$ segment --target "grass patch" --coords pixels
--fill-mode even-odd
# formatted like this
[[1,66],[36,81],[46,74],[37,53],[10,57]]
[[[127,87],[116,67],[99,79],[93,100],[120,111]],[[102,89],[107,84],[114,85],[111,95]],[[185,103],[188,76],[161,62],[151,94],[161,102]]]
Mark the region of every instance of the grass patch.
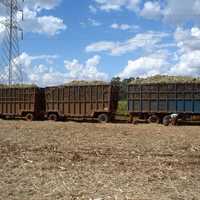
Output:
[[118,107],[117,114],[122,115],[128,115],[128,103],[125,99],[124,101],[119,101],[118,103]]

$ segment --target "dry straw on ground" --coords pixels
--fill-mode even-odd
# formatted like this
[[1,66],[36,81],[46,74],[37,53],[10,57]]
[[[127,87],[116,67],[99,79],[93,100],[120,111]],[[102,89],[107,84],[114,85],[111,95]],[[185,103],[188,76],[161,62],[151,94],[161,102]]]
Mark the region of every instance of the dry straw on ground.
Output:
[[70,122],[64,123],[40,122],[29,123],[21,121],[0,121],[0,199],[21,200],[98,200],[199,200],[200,194],[199,186],[200,184],[200,126],[165,127],[157,125],[141,125],[135,126],[128,124],[111,124],[77,123]]

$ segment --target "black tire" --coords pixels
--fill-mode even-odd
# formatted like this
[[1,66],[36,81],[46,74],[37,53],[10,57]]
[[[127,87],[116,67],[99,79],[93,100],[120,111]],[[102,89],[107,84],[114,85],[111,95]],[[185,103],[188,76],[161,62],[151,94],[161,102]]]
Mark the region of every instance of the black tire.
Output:
[[100,114],[98,117],[98,121],[101,123],[108,123],[109,121],[109,116],[107,114],[103,113],[104,114]]
[[147,119],[148,123],[160,123],[160,118],[159,117],[155,115],[151,115],[148,119],[148,121]]
[[163,122],[162,122],[164,126],[169,126],[169,125],[171,121],[171,117],[170,116],[166,116],[163,118]]
[[34,121],[34,114],[33,113],[28,113],[28,115],[27,113],[25,117],[26,121]]
[[58,117],[57,114],[56,114],[52,113],[54,114],[49,114],[48,119],[50,121],[58,121]]

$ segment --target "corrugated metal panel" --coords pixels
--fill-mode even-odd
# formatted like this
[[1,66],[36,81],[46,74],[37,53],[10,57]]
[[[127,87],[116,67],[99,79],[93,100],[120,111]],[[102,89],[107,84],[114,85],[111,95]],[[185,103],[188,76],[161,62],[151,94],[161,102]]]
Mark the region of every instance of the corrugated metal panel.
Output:
[[128,88],[128,106],[129,112],[149,112],[182,113],[192,113],[196,114],[200,113],[200,84],[189,83],[187,84],[183,84],[159,84],[129,85]]
[[112,112],[112,113],[116,112],[118,99],[118,94],[119,90],[115,87],[110,85],[88,85],[84,86],[72,86],[54,87],[50,87],[45,89],[46,103],[46,113],[55,112],[62,116],[77,117],[90,117],[96,112]]
[[0,115],[4,115],[19,116],[23,114],[21,113],[28,112],[29,112],[37,114],[42,110],[44,110],[44,105],[41,105],[42,102],[44,102],[44,99],[40,99],[42,98],[41,92],[42,93],[40,88],[11,88],[3,87],[1,88],[0,89]]

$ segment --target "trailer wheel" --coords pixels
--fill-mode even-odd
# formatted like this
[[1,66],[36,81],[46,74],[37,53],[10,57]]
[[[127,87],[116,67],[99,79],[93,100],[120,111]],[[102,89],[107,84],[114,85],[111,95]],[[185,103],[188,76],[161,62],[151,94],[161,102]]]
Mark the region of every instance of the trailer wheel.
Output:
[[147,121],[150,123],[160,123],[160,118],[156,115],[151,115],[148,119]]
[[25,117],[26,121],[33,121],[34,119],[34,114],[32,113],[28,113],[28,115],[27,113]]
[[169,125],[171,121],[171,117],[168,115],[164,117],[163,120],[163,125],[165,126],[169,126]]
[[101,123],[108,123],[109,121],[109,116],[107,114],[103,113],[104,114],[100,114],[98,117],[98,121]]
[[133,119],[132,123],[133,125],[137,125],[138,123],[137,119]]
[[58,116],[57,115],[53,113],[54,114],[49,114],[48,119],[50,121],[58,121]]

